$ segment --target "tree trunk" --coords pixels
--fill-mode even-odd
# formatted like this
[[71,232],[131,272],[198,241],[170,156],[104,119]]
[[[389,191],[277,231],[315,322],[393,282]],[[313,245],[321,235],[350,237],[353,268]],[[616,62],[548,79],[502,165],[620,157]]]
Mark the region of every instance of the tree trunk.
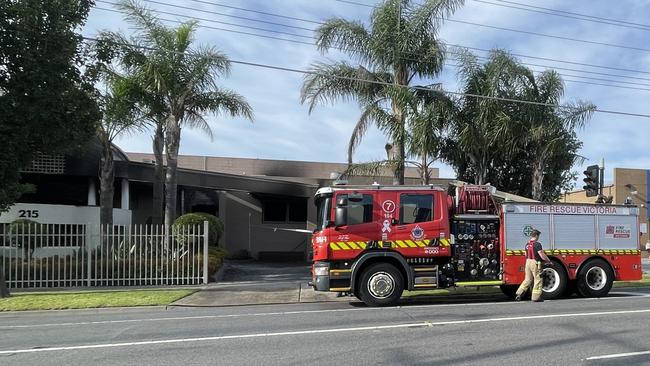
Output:
[[422,183],[424,185],[428,185],[430,181],[430,173],[429,168],[427,162],[427,155],[425,152],[422,157],[421,163],[422,169],[421,173]]
[[156,130],[153,139],[153,150],[155,158],[155,164],[152,202],[152,224],[161,224],[163,221],[163,211],[165,176],[163,157],[164,142],[165,144],[163,125],[164,121],[159,120],[156,125]]
[[5,298],[10,296],[10,292],[9,292],[4,273],[4,267],[2,263],[0,263],[0,298]]
[[165,140],[167,164],[165,186],[165,226],[170,227],[176,218],[177,194],[177,162],[180,140],[181,129],[174,115],[170,115],[167,120],[167,123],[165,135]]
[[469,156],[470,160],[474,166],[474,184],[481,185],[482,185],[486,182],[484,182],[486,174],[482,160],[480,163],[479,161],[474,154],[470,153],[468,153],[468,158]]
[[405,175],[405,166],[404,161],[405,157],[405,152],[404,145],[400,142],[394,143],[394,148],[397,148],[395,157],[396,163],[393,173],[393,185],[405,185],[404,173]]
[[104,226],[113,224],[113,211],[114,189],[114,166],[113,153],[110,141],[103,141],[102,146],[100,174],[100,224]]
[[543,193],[543,181],[544,175],[543,171],[544,165],[544,160],[539,154],[534,162],[533,166],[532,185],[532,198],[541,202]]
[[[392,112],[399,126],[397,126],[398,136],[393,136],[393,148],[395,152],[394,158],[397,163],[394,168],[393,175],[393,185],[404,185],[405,181],[404,177],[405,163],[405,119],[403,107],[394,100],[392,100]],[[408,86],[408,76],[406,68],[404,65],[396,65],[394,69],[395,75],[395,84],[402,86]]]

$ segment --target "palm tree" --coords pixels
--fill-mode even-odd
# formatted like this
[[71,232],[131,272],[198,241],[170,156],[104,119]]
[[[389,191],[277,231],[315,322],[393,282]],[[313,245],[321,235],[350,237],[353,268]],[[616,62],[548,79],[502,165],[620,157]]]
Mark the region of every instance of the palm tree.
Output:
[[[455,140],[450,150],[456,150],[467,157],[470,164],[464,164],[464,169],[469,167],[474,177],[474,184],[485,184],[489,171],[495,159],[512,157],[519,147],[514,137],[515,131],[521,130],[521,123],[515,114],[517,103],[500,100],[468,96],[463,98],[458,116],[455,120],[454,132]],[[487,63],[480,64],[477,57],[469,52],[459,52],[459,75],[464,85],[462,90],[467,94],[503,98],[518,99],[525,85],[535,79],[530,70],[522,66],[510,55],[504,51],[497,50],[490,53]]]
[[[164,125],[157,124],[157,133],[163,132],[167,166],[165,177],[165,226],[171,225],[176,217],[177,191],[177,159],[180,145],[182,127],[198,128],[212,138],[212,131],[204,116],[209,113],[218,114],[224,112],[234,117],[240,115],[252,121],[252,109],[242,96],[232,91],[219,88],[216,81],[219,77],[229,74],[230,62],[224,54],[211,47],[192,47],[197,23],[192,21],[182,23],[176,28],[167,27],[147,9],[141,6],[136,1],[126,1],[119,4],[119,8],[128,14],[127,19],[139,29],[138,37],[142,46],[146,47],[145,59],[137,68],[138,77],[148,95],[156,95],[156,101],[162,103],[162,111],[156,117],[165,116]],[[159,133],[154,140],[154,145],[160,142]]]
[[101,121],[97,125],[96,133],[101,146],[100,177],[100,225],[113,225],[114,172],[113,140],[119,135],[143,128],[143,122],[136,115],[133,100],[133,81],[105,69],[104,74],[105,93],[100,93],[99,104],[102,109],[103,115]]
[[443,142],[447,136],[449,128],[456,114],[456,102],[442,91],[441,84],[435,84],[425,87],[418,87],[415,92],[416,101],[410,105],[409,114],[412,117],[408,120],[409,134],[407,141],[407,155],[419,161],[409,162],[418,168],[423,185],[429,185],[431,177],[431,165],[439,159],[444,146]]
[[[559,108],[541,105],[528,105],[522,106],[522,115],[527,126],[526,135],[520,138],[527,142],[527,146],[532,152],[534,158],[532,164],[532,199],[542,200],[545,171],[546,166],[555,155],[564,153],[567,149],[567,144],[571,137],[574,130],[583,127],[590,118],[597,106],[589,102],[578,101],[563,104],[568,107]],[[539,74],[526,89],[523,98],[536,102],[554,105],[560,104],[564,93],[564,84],[560,75],[555,70],[548,70]],[[580,157],[574,154],[574,161]]]
[[386,0],[375,8],[371,15],[369,28],[357,21],[351,21],[341,18],[333,18],[328,20],[316,30],[316,42],[319,50],[324,54],[331,48],[338,48],[360,63],[354,66],[344,61],[329,63],[316,63],[311,66],[311,73],[306,76],[301,93],[301,102],[309,104],[310,114],[317,104],[352,99],[357,101],[363,111],[354,128],[348,146],[348,162],[352,163],[352,154],[372,123],[389,136],[392,141],[396,163],[393,170],[393,184],[404,184],[404,163],[406,155],[407,125],[407,103],[413,99],[411,90],[407,89],[416,78],[436,76],[442,71],[444,57],[444,46],[437,38],[438,31],[444,18],[450,15],[463,4],[465,0],[427,0],[420,4],[410,0]]
[[[164,154],[165,138],[165,126],[167,118],[167,111],[163,97],[156,92],[155,88],[148,87],[151,83],[150,74],[156,70],[156,60],[148,45],[142,42],[143,37],[128,37],[119,32],[103,31],[99,36],[100,42],[109,53],[104,57],[120,57],[120,71],[128,73],[133,83],[133,90],[137,89],[137,98],[135,98],[135,108],[141,120],[146,122],[153,131],[152,140],[152,149],[154,157],[154,174],[152,200],[151,223],[160,225],[163,221],[165,174]],[[156,24],[150,24],[147,26],[154,29],[149,33],[160,32],[155,29]],[[147,32],[147,27],[138,27]]]

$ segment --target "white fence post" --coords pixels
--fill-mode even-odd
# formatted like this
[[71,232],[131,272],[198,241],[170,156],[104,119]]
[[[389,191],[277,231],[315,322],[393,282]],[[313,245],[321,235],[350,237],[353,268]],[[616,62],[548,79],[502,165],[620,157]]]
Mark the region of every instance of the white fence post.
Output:
[[209,225],[208,221],[204,221],[203,226],[203,284],[208,284],[208,231]]
[[91,250],[89,247],[91,241],[90,238],[90,232],[89,228],[90,224],[86,224],[84,227],[85,232],[83,246],[87,263],[86,268],[87,272],[86,277],[87,282],[86,284],[89,288],[91,285],[92,269]]

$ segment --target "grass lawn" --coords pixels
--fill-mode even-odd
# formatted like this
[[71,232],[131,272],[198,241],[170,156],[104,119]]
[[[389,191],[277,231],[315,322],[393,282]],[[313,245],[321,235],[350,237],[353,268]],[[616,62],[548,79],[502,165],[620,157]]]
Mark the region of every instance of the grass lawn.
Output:
[[55,293],[17,293],[8,298],[0,299],[0,311],[37,310],[74,309],[109,307],[121,307],[144,306],[167,305],[193,293],[197,290],[191,289],[177,289],[169,290],[163,289],[161,290],[106,291],[71,292]]
[[650,276],[645,276],[639,281],[628,281],[614,282],[613,288],[620,288],[641,287],[650,287]]

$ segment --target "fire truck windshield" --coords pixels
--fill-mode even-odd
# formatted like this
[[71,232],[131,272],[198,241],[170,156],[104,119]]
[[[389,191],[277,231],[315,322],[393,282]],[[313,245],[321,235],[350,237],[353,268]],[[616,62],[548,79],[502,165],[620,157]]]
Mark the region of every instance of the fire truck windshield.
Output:
[[327,227],[329,223],[330,218],[329,217],[331,205],[331,196],[320,196],[322,197],[317,197],[316,201],[317,209],[317,226],[315,231],[320,231]]

